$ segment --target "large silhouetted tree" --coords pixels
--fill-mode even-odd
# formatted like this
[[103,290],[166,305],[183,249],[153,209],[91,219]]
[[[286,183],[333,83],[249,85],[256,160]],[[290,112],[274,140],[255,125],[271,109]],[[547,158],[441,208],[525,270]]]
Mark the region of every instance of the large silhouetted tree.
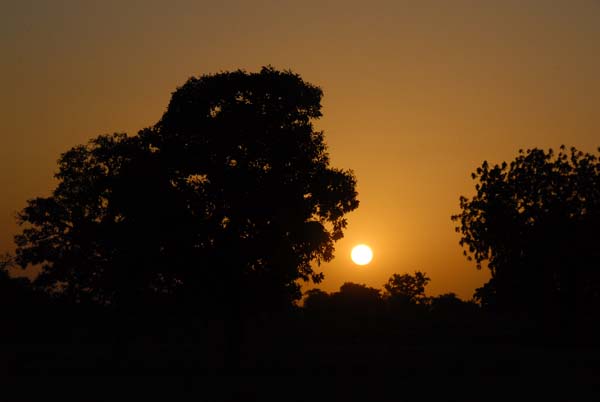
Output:
[[460,243],[469,259],[474,259],[480,268],[485,262],[492,273],[492,280],[475,295],[483,305],[496,303],[500,309],[539,312],[561,311],[572,315],[596,309],[600,300],[600,173],[600,160],[594,155],[562,147],[558,153],[536,149],[521,151],[513,162],[492,166],[485,162],[471,176],[477,181],[475,194],[472,198],[460,197],[461,213],[451,218],[459,223],[457,230],[462,235]]
[[257,73],[238,71],[191,78],[174,93],[166,112],[157,124],[131,137],[121,134],[99,137],[62,155],[59,161],[58,184],[51,196],[31,200],[19,216],[24,231],[17,237],[17,260],[21,266],[42,264],[42,273],[35,283],[46,289],[68,295],[76,300],[89,299],[109,304],[173,295],[197,304],[210,303],[211,309],[226,304],[256,308],[285,305],[300,297],[298,279],[320,282],[322,274],[313,270],[313,264],[333,258],[334,242],[341,237],[346,224],[344,215],[358,206],[353,172],[331,168],[323,133],[314,129],[312,122],[321,116],[321,89],[303,81],[297,74],[268,67]]

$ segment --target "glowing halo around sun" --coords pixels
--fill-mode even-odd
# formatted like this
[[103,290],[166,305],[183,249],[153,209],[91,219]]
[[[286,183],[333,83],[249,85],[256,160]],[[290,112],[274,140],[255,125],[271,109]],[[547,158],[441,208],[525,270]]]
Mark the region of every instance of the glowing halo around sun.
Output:
[[366,265],[370,263],[373,257],[373,253],[370,247],[364,244],[359,244],[352,249],[351,254],[351,258],[354,263],[361,266]]

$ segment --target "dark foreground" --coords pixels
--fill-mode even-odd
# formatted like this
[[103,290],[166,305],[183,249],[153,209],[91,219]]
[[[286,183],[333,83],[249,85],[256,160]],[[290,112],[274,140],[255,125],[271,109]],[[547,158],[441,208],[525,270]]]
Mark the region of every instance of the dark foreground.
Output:
[[479,314],[457,318],[424,316],[405,319],[375,317],[341,318],[306,315],[302,311],[282,317],[262,317],[245,320],[243,336],[234,336],[241,344],[233,365],[224,321],[217,319],[193,319],[187,314],[116,315],[82,310],[58,314],[47,312],[32,313],[29,317],[5,315],[0,351],[2,382],[0,401],[48,400],[56,398],[85,401],[155,400],[240,401],[408,401],[417,400],[466,401],[543,400],[578,401],[600,400],[600,343],[596,342],[598,331],[588,325],[570,328]]

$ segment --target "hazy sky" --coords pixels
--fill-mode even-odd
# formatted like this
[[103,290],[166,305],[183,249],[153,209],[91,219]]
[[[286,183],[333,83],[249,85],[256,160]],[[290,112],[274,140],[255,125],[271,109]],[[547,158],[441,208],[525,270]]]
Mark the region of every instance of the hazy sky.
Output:
[[[191,76],[240,68],[254,72],[267,63],[281,69],[290,68],[324,90],[323,116],[317,126],[325,131],[334,166],[353,169],[358,177],[360,208],[351,214],[345,238],[337,244],[336,260],[323,266],[326,278],[322,288],[335,291],[346,280],[380,287],[393,272],[425,271],[433,278],[428,291],[433,294],[452,291],[467,299],[488,277],[464,259],[450,216],[458,211],[458,196],[474,192],[470,174],[484,159],[494,162],[513,159],[519,148],[570,145],[593,152],[600,144],[600,1],[451,0],[425,1],[175,1],[40,1],[3,1],[0,16],[0,118],[0,251],[10,251],[17,228],[14,215],[30,197],[50,195],[58,154],[99,134],[136,131],[157,122],[165,109],[171,93]],[[369,243],[375,251],[374,261],[366,267],[357,267],[349,260],[350,247],[359,242]]]

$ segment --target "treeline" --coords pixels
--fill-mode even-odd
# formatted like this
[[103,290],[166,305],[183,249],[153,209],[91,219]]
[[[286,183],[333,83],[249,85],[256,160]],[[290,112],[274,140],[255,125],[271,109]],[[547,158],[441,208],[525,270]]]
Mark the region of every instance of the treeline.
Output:
[[[379,289],[352,282],[345,282],[337,292],[329,293],[317,288],[307,290],[301,302],[291,305],[285,310],[278,310],[277,314],[298,314],[317,319],[324,318],[330,320],[331,316],[346,317],[360,323],[369,317],[386,316],[398,319],[409,319],[435,317],[452,319],[484,310],[474,300],[464,301],[454,293],[447,293],[436,296],[428,296],[425,291],[430,279],[425,272],[416,271],[412,274],[395,274]],[[74,303],[68,296],[60,292],[50,293],[36,287],[32,281],[23,277],[12,277],[5,267],[0,269],[0,303],[6,307],[4,317],[28,316],[38,309],[44,310],[46,314],[53,311],[57,313],[73,306],[82,311],[87,310],[90,314],[101,312],[108,314],[123,313],[133,315],[143,315],[145,311],[156,317],[161,312],[170,315],[178,312],[187,314],[194,311],[201,317],[208,318],[218,316],[220,310],[211,305],[184,306],[177,303],[177,298],[173,296],[165,296],[148,299],[137,305],[137,309],[121,310],[115,306],[98,304],[91,300]]]
[[307,290],[303,305],[304,314],[314,318],[323,318],[329,320],[345,319],[354,320],[361,325],[361,321],[385,317],[390,319],[403,320],[435,318],[442,318],[450,320],[468,318],[469,315],[477,314],[480,309],[478,305],[472,301],[463,301],[453,293],[448,293],[437,296],[427,296],[425,290],[430,278],[423,272],[417,271],[413,274],[394,274],[384,286],[382,290],[351,282],[344,283],[337,292],[328,293],[318,289]]
[[[572,344],[575,339],[555,329],[551,332],[533,322],[516,317],[491,314],[472,301],[465,301],[450,293],[437,296],[428,296],[425,289],[430,280],[425,273],[417,271],[411,274],[394,274],[382,289],[349,282],[342,285],[338,291],[329,293],[317,289],[307,290],[303,302],[284,310],[270,311],[243,311],[234,319],[212,304],[198,305],[179,304],[172,297],[150,300],[125,309],[86,301],[74,302],[60,293],[52,295],[33,287],[24,280],[4,278],[0,283],[5,310],[0,320],[3,330],[0,336],[0,351],[4,357],[0,369],[5,375],[24,375],[50,373],[101,375],[128,374],[210,374],[247,372],[332,374],[380,373],[385,376],[395,372],[429,375],[432,371],[454,375],[456,367],[471,366],[470,370],[483,370],[488,373],[500,372],[494,360],[504,358],[500,353],[504,348],[528,348],[559,344]],[[484,349],[485,357],[477,355]]]

